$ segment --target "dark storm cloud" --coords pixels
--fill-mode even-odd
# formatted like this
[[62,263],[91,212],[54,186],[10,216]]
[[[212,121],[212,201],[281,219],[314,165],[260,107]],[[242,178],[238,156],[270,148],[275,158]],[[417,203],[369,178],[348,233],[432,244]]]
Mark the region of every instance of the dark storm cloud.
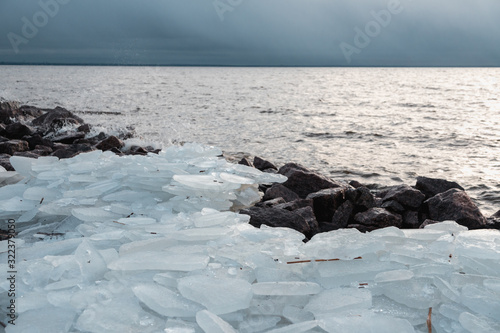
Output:
[[426,65],[476,66],[500,65],[500,2],[493,0],[445,0],[441,1],[381,0],[347,1],[316,0],[41,0],[1,0],[0,5],[0,62],[99,63],[144,64],[229,65]]

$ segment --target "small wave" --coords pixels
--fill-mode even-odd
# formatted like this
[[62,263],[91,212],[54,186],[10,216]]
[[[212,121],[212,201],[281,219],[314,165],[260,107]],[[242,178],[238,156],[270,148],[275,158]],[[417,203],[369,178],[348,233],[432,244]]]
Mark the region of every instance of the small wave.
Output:
[[411,108],[436,108],[436,106],[432,104],[413,103],[412,103],[398,103],[397,106]]
[[333,134],[328,132],[322,133],[304,132],[303,135],[310,138],[325,138],[329,139],[339,137]]

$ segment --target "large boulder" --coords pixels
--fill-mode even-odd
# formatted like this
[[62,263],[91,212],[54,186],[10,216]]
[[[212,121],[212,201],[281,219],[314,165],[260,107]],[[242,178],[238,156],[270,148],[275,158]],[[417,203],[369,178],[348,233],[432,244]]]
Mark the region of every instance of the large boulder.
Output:
[[262,224],[274,227],[284,227],[296,230],[306,235],[310,234],[311,230],[309,225],[305,219],[300,215],[294,212],[282,209],[272,208],[251,207],[240,211],[241,214],[245,214],[250,216],[250,224],[255,227],[259,228]]
[[25,136],[30,135],[34,133],[34,129],[28,126],[21,123],[13,123],[6,126],[2,134],[6,137],[10,139],[21,139]]
[[367,211],[356,214],[354,218],[355,223],[360,225],[366,227],[367,230],[371,230],[393,226],[400,228],[402,227],[402,219],[401,215],[393,213],[383,208],[379,208],[371,208]]
[[267,189],[264,195],[263,200],[265,201],[281,197],[286,201],[284,202],[290,202],[299,199],[299,196],[294,192],[281,184],[274,184],[271,188]]
[[349,222],[354,211],[354,204],[350,201],[345,201],[335,212],[332,218],[331,224],[334,229],[331,230],[334,230],[342,228],[346,228],[349,223]]
[[363,186],[359,186],[355,188],[351,188],[346,191],[346,199],[352,202],[356,207],[357,211],[364,211],[370,208],[375,207],[376,203],[375,197],[367,187]]
[[109,137],[105,139],[98,144],[96,146],[97,149],[104,151],[112,150],[113,148],[120,149],[124,146],[124,142],[115,136],[109,136]]
[[306,199],[310,199],[313,200],[314,213],[318,221],[323,222],[328,222],[332,220],[334,213],[340,205],[344,202],[346,198],[345,193],[350,187],[348,184],[347,186],[324,189],[314,193],[309,194]]
[[39,127],[44,134],[56,132],[63,127],[69,125],[73,125],[75,128],[85,123],[82,119],[71,112],[65,109],[60,107],[56,107],[55,109],[47,111],[46,113],[38,117],[32,121],[32,125]]
[[429,219],[439,221],[452,220],[471,229],[485,228],[488,224],[486,219],[482,214],[476,205],[467,194],[465,191],[453,188],[436,195],[425,202],[428,205]]
[[255,156],[253,162],[254,167],[262,171],[269,169],[273,169],[278,170],[278,168],[272,163],[257,156]]
[[422,192],[407,185],[401,185],[395,186],[390,188],[387,192],[383,198],[384,202],[388,201],[393,200],[397,202],[406,207],[415,208],[419,208],[425,198],[425,196]]
[[428,198],[432,197],[436,195],[447,191],[450,189],[455,188],[464,191],[464,188],[455,182],[448,181],[443,179],[439,179],[426,177],[417,177],[416,188],[419,190]]
[[299,195],[300,198],[306,198],[311,193],[317,192],[323,189],[339,187],[342,186],[342,183],[336,182],[318,173],[312,171],[295,163],[288,163],[279,169],[278,173],[285,175],[288,179],[283,185]]

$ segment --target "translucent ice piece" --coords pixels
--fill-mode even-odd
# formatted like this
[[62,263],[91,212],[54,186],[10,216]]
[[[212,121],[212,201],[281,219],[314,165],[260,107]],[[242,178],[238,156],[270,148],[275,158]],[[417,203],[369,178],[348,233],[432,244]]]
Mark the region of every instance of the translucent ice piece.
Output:
[[141,284],[134,287],[133,291],[139,300],[152,310],[161,315],[169,317],[192,317],[203,308],[200,305],[185,298],[173,291],[164,287],[153,284]]
[[252,297],[251,285],[247,281],[240,279],[217,278],[205,276],[190,276],[179,279],[178,284],[178,288],[183,296],[191,300],[206,306],[208,310],[216,314],[224,314],[248,308]]
[[191,271],[205,268],[210,259],[207,255],[193,254],[170,254],[163,252],[144,251],[146,252],[134,252],[123,255],[117,260],[109,264],[108,267],[113,270],[122,270],[126,271],[133,270],[161,270],[184,271]]
[[320,321],[320,327],[324,329],[325,331],[333,333],[346,333],[359,332],[382,333],[390,332],[407,333],[414,333],[415,331],[412,325],[407,320],[380,315],[365,311],[362,313],[355,312],[351,315],[347,314],[339,316],[329,316]]
[[293,324],[280,328],[274,329],[267,332],[269,333],[298,333],[307,332],[313,329],[318,326],[318,321],[314,320],[313,321],[309,321],[300,323]]
[[321,317],[324,315],[331,315],[331,313],[336,312],[357,309],[355,310],[367,309],[372,306],[372,296],[370,291],[365,289],[354,289],[350,288],[342,289],[338,288],[337,289],[323,290],[320,294],[314,295],[304,309],[313,313],[316,318]]
[[460,324],[470,332],[474,332],[491,333],[499,332],[500,328],[500,324],[496,323],[492,323],[490,320],[476,316],[468,312],[463,312],[459,317]]
[[36,159],[26,157],[18,156],[13,156],[9,159],[13,168],[20,174],[25,177],[27,177],[31,176],[33,162],[37,161],[36,160]]
[[71,327],[72,327],[76,312],[70,309],[58,308],[51,306],[46,306],[44,307],[22,313],[15,321],[15,325],[8,325],[6,329],[6,333],[23,332],[69,332]]
[[379,273],[375,276],[374,281],[379,283],[381,282],[402,281],[411,279],[414,275],[413,271],[407,270],[395,270],[391,271],[388,271]]
[[414,278],[413,280],[390,282],[381,286],[384,294],[388,297],[399,303],[403,304],[409,307],[419,309],[426,309],[438,305],[440,294],[437,288],[433,285],[432,280],[425,278]]
[[87,222],[98,221],[102,222],[106,220],[113,220],[119,218],[119,215],[113,213],[105,210],[102,208],[85,207],[87,208],[75,208],[71,210],[72,215],[81,220]]
[[213,313],[206,310],[201,310],[196,315],[196,321],[201,328],[207,333],[236,333],[236,330],[228,323]]
[[283,296],[306,295],[312,295],[317,294],[321,291],[321,287],[317,283],[311,282],[304,282],[298,281],[296,282],[268,282],[256,283],[252,285],[252,290],[254,294],[259,295],[279,295]]

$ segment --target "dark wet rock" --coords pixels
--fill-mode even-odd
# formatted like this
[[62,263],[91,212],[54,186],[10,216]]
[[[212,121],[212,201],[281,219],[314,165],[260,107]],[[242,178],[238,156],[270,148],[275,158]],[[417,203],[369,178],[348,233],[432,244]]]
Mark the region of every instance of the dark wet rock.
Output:
[[257,156],[255,156],[253,162],[254,167],[262,171],[268,169],[273,169],[278,170],[278,168],[272,163]]
[[355,180],[351,180],[350,182],[349,180],[349,185],[350,185],[355,188],[363,187],[364,185],[359,182]]
[[402,219],[401,215],[393,213],[383,208],[370,208],[369,210],[356,214],[354,218],[355,223],[366,227],[373,228],[371,227],[379,228],[383,228],[393,226],[400,228],[402,227]]
[[498,211],[491,216],[493,218],[500,218],[500,210]]
[[111,147],[113,148],[109,149],[109,151],[114,153],[115,154],[119,156],[124,156],[125,154],[119,149],[115,147]]
[[75,142],[77,140],[82,139],[86,136],[84,132],[67,132],[60,135],[58,135],[52,138],[52,141],[67,144],[71,144]]
[[486,227],[490,229],[495,229],[500,230],[500,217],[496,217],[492,216],[488,218],[487,219],[487,225]]
[[358,211],[363,211],[376,206],[375,197],[367,187],[362,186],[354,189],[348,189],[345,194],[347,199],[353,203]]
[[421,224],[420,220],[419,219],[419,213],[416,211],[409,210],[402,213],[403,223],[403,228],[414,229],[418,229]]
[[52,148],[45,146],[36,146],[36,148],[30,151],[40,156],[46,156],[50,155],[53,151]]
[[395,200],[405,207],[419,208],[425,198],[425,196],[422,192],[407,185],[400,185],[389,188],[387,192],[383,198],[383,201]]
[[44,111],[34,106],[22,105],[19,109],[18,119],[16,120],[20,121],[24,121],[25,123],[30,122],[34,119],[39,117],[43,115]]
[[310,238],[319,232],[319,224],[317,221],[312,208],[313,207],[307,206],[293,211],[294,213],[299,215],[304,218],[304,219],[309,226],[310,230],[308,234],[305,235],[309,238]]
[[439,179],[424,177],[417,177],[416,188],[422,192],[428,198],[432,197],[440,193],[446,192],[450,189],[455,188],[464,191],[464,188],[455,182],[448,181],[443,179]]
[[31,158],[35,158],[35,159],[41,156],[33,151],[25,151],[23,152],[17,152],[12,156],[19,156]]
[[102,141],[98,144],[96,146],[97,149],[104,151],[110,150],[113,148],[121,149],[124,145],[123,141],[119,139],[115,136],[110,136]]
[[310,226],[303,217],[293,212],[284,209],[270,208],[252,207],[240,211],[241,214],[245,214],[250,216],[250,224],[258,228],[263,224],[273,227],[287,227],[298,231],[306,235],[310,233]]
[[51,129],[57,129],[69,124],[76,125],[81,125],[85,122],[79,117],[75,115],[71,112],[65,109],[57,106],[54,110],[49,110],[44,114],[38,117],[32,121],[32,125],[43,127],[48,130]]
[[269,208],[274,207],[280,204],[282,204],[286,202],[283,198],[279,197],[278,198],[274,198],[269,200],[260,202],[254,205],[257,207]]
[[31,149],[32,150],[36,148],[36,146],[42,146],[51,147],[53,146],[53,142],[51,140],[44,138],[38,134],[35,134],[31,136],[24,136],[22,139],[28,142],[30,150]]
[[243,165],[245,165],[251,167],[255,167],[250,159],[246,157],[243,157],[238,163],[238,164]]
[[345,193],[348,189],[346,185],[345,187],[340,187],[324,189],[314,193],[308,194],[307,199],[313,199],[314,212],[318,221],[331,221],[334,213],[340,205],[344,202],[346,198]]
[[0,165],[8,171],[14,171],[14,169],[10,163],[10,158],[11,156],[7,154],[0,154]]
[[279,172],[275,169],[270,168],[262,170],[262,172],[274,174],[276,174]]
[[299,199],[299,197],[296,193],[284,186],[280,184],[275,184],[270,187],[270,188],[266,190],[263,200],[265,201],[280,197],[284,199],[285,202],[288,202],[293,201]]
[[20,113],[19,110],[19,104],[18,102],[8,101],[0,101],[0,122],[4,124],[9,124],[13,121],[11,120],[18,117]]
[[61,159],[74,157],[80,153],[84,152],[88,152],[94,150],[94,149],[91,145],[85,144],[76,144],[72,145],[65,145],[64,149],[63,147],[62,147],[56,150],[56,144],[54,150],[55,150],[51,155],[51,156],[55,156]]
[[352,217],[352,215],[354,211],[354,204],[350,201],[345,201],[335,212],[333,216],[331,221],[331,225],[336,229],[331,229],[333,230],[342,228],[346,228],[349,223]]
[[76,129],[79,133],[80,132],[89,133],[91,130],[91,125],[87,124],[84,124],[80,126]]
[[437,221],[429,219],[425,219],[421,225],[420,224],[419,229],[423,229],[427,226],[433,224],[440,223],[440,221]]
[[405,211],[405,208],[398,202],[394,200],[388,200],[390,201],[383,202],[380,207],[383,208],[385,208],[393,212],[397,213],[401,213]]
[[288,179],[283,185],[290,189],[294,192],[298,194],[300,198],[306,198],[311,193],[317,192],[323,189],[339,187],[343,185],[342,183],[336,182],[318,173],[312,171],[294,163],[288,163],[279,169],[278,173],[285,175]]
[[467,194],[466,192],[458,189],[451,189],[447,191],[436,195],[425,202],[427,205],[430,219],[438,221],[452,220],[471,229],[484,228],[487,224],[486,218],[482,214],[476,205]]
[[3,142],[9,141],[9,139],[3,136],[0,136],[0,143]]
[[13,155],[17,152],[21,152],[29,150],[29,146],[28,142],[21,140],[11,140],[4,142],[0,143],[0,153],[3,154]]
[[25,136],[27,136],[32,135],[35,131],[34,129],[29,126],[25,125],[21,123],[13,123],[11,124],[6,126],[3,135],[10,139],[21,139]]
[[131,155],[147,155],[148,153],[148,151],[144,148],[140,146],[132,145],[127,153]]
[[290,210],[288,211],[293,211],[306,207],[311,207],[312,210],[313,208],[313,200],[311,199],[299,199],[289,202],[280,204],[275,207],[276,208]]

